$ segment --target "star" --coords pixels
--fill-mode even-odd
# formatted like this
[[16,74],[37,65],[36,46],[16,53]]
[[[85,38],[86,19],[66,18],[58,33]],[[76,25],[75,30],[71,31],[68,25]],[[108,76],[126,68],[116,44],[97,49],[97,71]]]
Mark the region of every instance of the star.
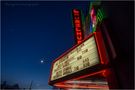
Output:
[[41,64],[45,62],[43,60],[39,61],[41,62]]

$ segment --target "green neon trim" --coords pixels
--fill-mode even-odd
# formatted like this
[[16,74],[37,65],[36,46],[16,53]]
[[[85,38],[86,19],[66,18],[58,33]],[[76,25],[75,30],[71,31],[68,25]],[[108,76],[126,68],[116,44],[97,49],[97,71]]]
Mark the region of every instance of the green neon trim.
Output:
[[98,12],[98,16],[102,19],[103,17],[102,13],[99,8]]
[[99,15],[101,19],[102,20],[104,16],[103,15],[100,9],[99,10]]
[[99,20],[100,22],[102,19],[102,15],[101,17],[100,13],[98,9],[97,17]]
[[107,17],[105,12],[103,8],[101,8],[101,11],[104,19],[105,18]]
[[103,19],[107,17],[105,13],[104,12],[103,8],[99,9],[98,8],[97,15],[97,24],[99,22],[100,23]]
[[102,18],[99,14],[98,12],[97,19],[97,23],[101,21],[102,19]]
[[97,15],[97,22],[102,20],[99,15],[98,17]]
[[96,31],[96,27],[93,27],[92,29],[92,33],[94,33]]

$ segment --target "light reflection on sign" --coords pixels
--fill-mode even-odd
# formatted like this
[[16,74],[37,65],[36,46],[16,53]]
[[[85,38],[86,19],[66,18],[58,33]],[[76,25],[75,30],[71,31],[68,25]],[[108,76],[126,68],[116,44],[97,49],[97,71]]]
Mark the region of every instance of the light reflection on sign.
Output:
[[52,70],[51,81],[54,80],[59,79],[57,78],[61,78],[68,75],[79,71],[95,65],[99,64],[99,58],[98,54],[95,40],[94,36],[93,36],[81,44],[77,47],[75,48],[64,56],[55,62],[54,62]]

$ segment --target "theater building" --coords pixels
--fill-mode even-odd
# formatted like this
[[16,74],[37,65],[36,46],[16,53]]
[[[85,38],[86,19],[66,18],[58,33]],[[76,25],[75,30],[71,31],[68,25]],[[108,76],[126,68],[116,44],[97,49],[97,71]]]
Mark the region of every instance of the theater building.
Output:
[[[103,7],[103,5],[107,5],[109,3],[95,2],[91,2],[89,8],[88,14],[84,17],[83,16],[81,10],[80,10],[76,8],[72,10],[73,22],[73,27],[75,36],[75,40],[76,44],[71,48],[53,61],[49,80],[49,84],[58,89],[63,89],[67,90],[74,89],[100,89],[105,90],[112,89],[133,88],[133,81],[129,79],[130,85],[124,86],[126,84],[122,82],[122,81],[125,76],[121,76],[123,72],[120,73],[121,69],[118,69],[118,65],[121,64],[120,62],[122,58],[120,56],[118,51],[120,50],[116,42],[113,42],[115,38],[113,34],[110,34],[111,28],[108,27],[110,23],[108,18],[109,16],[105,10],[108,7]],[[122,63],[122,65],[120,65],[120,68],[125,67],[123,66],[127,63],[123,62]],[[83,18],[85,19],[83,21],[82,17]],[[122,4],[126,5],[125,3]],[[128,57],[127,59],[124,60],[128,60]]]

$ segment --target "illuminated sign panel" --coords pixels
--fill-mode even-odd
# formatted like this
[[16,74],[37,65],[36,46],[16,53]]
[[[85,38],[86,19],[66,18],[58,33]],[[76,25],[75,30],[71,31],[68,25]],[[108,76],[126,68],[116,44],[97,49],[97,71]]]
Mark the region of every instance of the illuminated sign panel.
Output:
[[73,9],[72,13],[73,11],[73,20],[75,33],[75,36],[77,44],[81,43],[83,39],[83,35],[82,30],[83,32],[82,28],[81,15],[81,14],[80,10],[76,9]]
[[61,78],[73,73],[80,71],[89,67],[91,67],[100,63],[99,58],[99,57],[98,53],[95,39],[94,35],[82,43],[78,46],[74,48],[74,49],[67,53],[62,57],[53,63],[53,67],[51,73],[52,71],[51,77],[51,81]]

